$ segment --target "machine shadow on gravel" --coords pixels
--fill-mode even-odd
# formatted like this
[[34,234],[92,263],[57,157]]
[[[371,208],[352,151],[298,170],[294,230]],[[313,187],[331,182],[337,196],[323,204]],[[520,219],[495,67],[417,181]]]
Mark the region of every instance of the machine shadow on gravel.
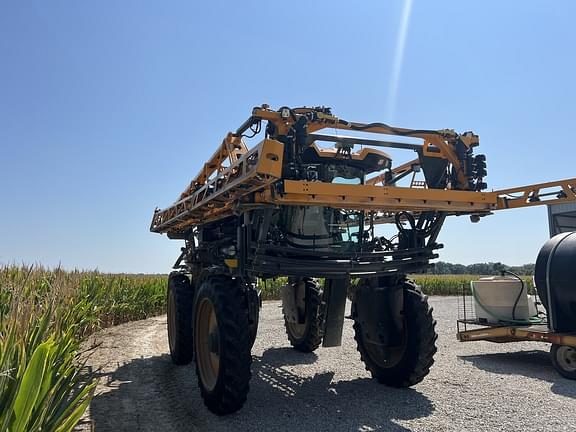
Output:
[[406,431],[395,421],[422,418],[432,415],[434,408],[429,399],[414,389],[394,389],[378,384],[374,379],[360,378],[349,381],[333,382],[334,373],[329,372],[311,376],[299,375],[291,371],[291,366],[313,364],[317,359],[316,353],[302,354],[288,348],[273,348],[265,351],[262,356],[253,356],[250,397],[242,410],[236,414],[223,417],[214,416],[204,407],[196,381],[193,367],[174,367],[167,355],[133,360],[101,379],[108,383],[111,391],[95,396],[90,407],[94,431],[195,431],[243,430],[262,431],[277,430],[360,431],[378,429],[394,431]]
[[548,351],[538,350],[531,350],[529,351],[524,351],[469,355],[459,355],[459,359],[469,362],[479,369],[493,373],[507,375],[520,375],[545,381],[552,383],[551,391],[556,394],[576,399],[576,388],[573,382],[559,376],[551,364]]

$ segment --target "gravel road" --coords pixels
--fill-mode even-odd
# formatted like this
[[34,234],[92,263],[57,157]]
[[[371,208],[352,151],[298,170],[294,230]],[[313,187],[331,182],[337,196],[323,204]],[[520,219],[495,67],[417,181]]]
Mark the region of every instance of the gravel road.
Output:
[[488,342],[460,343],[455,340],[456,298],[431,298],[439,334],[436,362],[427,378],[412,389],[394,389],[379,385],[368,376],[356,350],[350,320],[346,321],[343,347],[320,349],[314,354],[301,354],[290,349],[285,335],[279,302],[265,302],[261,314],[260,328],[253,352],[251,391],[243,410],[226,417],[217,417],[207,411],[202,403],[192,366],[176,367],[172,365],[168,353],[165,315],[104,330],[94,337],[101,344],[91,355],[88,366],[100,372],[100,382],[89,412],[78,429],[98,431],[284,431],[370,431],[374,430],[411,431],[576,431],[576,383],[559,377],[549,362],[548,345],[539,343],[492,344]]

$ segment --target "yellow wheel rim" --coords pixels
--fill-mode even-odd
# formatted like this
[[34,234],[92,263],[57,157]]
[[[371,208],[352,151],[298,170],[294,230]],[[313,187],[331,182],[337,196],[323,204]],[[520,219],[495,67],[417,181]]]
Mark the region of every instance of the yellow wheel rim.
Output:
[[167,319],[168,323],[168,336],[170,351],[173,353],[175,349],[175,345],[176,321],[176,310],[174,294],[171,288],[168,295],[167,315],[168,315]]
[[[306,311],[306,286],[304,282],[300,281],[299,283],[295,284],[294,288],[295,292],[294,293],[297,310],[297,315],[301,316],[305,315]],[[305,317],[304,323],[294,323],[286,321],[286,325],[291,335],[296,339],[301,339],[305,336],[308,317]]]
[[220,341],[217,318],[212,302],[206,298],[202,298],[197,308],[195,324],[196,358],[197,366],[202,383],[207,390],[211,391],[215,388],[218,378],[220,362]]

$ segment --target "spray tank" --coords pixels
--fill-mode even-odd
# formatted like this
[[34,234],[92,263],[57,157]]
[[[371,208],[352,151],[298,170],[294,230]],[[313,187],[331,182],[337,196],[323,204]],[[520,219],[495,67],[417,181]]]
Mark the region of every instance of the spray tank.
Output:
[[556,332],[576,332],[576,232],[560,233],[547,241],[540,251],[535,265],[535,282],[539,296],[548,313],[549,327]]

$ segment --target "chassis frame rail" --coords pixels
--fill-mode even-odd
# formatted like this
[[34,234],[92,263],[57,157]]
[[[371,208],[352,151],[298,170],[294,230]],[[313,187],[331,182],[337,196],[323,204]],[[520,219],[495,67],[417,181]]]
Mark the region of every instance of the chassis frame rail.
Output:
[[576,347],[576,333],[556,333],[550,330],[546,325],[518,326],[484,326],[481,328],[467,330],[460,330],[460,324],[469,325],[483,325],[475,321],[463,320],[458,320],[458,324],[457,339],[461,342],[486,341],[501,343],[505,343],[527,341],[543,342],[561,345]]

